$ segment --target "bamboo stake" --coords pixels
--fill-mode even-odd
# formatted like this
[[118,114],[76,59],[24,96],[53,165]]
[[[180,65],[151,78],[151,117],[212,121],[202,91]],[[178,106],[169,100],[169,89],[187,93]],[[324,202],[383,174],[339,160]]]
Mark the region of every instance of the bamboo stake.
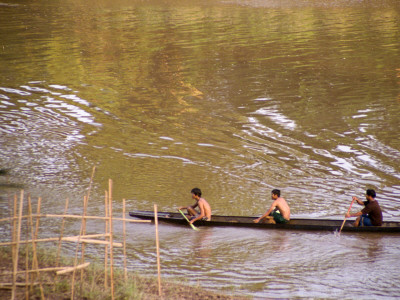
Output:
[[35,242],[37,239],[39,227],[40,217],[41,203],[41,199],[39,196],[38,200],[37,209],[36,220],[35,229],[32,235],[32,243],[34,254],[32,264],[32,268],[38,268],[37,254],[36,249],[36,244]]
[[71,291],[71,299],[74,299],[74,293],[75,277],[78,257],[79,243],[80,242],[83,229],[84,223],[85,218],[82,218],[80,231],[79,232],[79,236],[77,241],[76,242],[76,249],[75,253],[74,266],[72,278]]
[[[48,268],[36,269],[28,270],[26,273],[26,270],[16,272],[18,273],[16,274],[28,273],[45,272],[49,272],[63,270],[67,267],[50,267]],[[12,272],[5,272],[7,273],[3,273],[1,274],[5,276],[8,275],[12,275]]]
[[28,269],[29,271],[28,250],[28,244],[26,244],[25,251],[25,272],[24,270],[25,276],[25,299],[28,300],[29,298],[29,276]]
[[[31,202],[29,197],[28,208],[28,219],[30,226],[32,242],[34,237],[34,232],[33,227],[34,229],[32,214],[32,207]],[[33,292],[34,278],[34,273],[31,277],[30,275],[31,280],[30,287],[30,291]],[[33,246],[32,248],[32,253],[33,251]],[[32,259],[32,264],[33,262],[33,257]],[[28,267],[27,269],[29,269]]]
[[113,222],[112,218],[113,214],[112,205],[112,181],[113,180],[109,179],[109,214],[110,220],[109,218],[110,236],[110,268],[111,288],[111,299],[113,300],[114,298],[114,281],[113,262]]
[[[79,219],[86,218],[84,219],[103,220],[109,220],[109,217],[89,216],[83,217],[82,215],[62,214],[36,214],[32,214],[32,217],[36,218],[40,217],[55,218],[72,218]],[[134,223],[149,223],[152,221],[150,220],[139,220],[122,218],[118,218],[114,217],[113,220],[116,221],[124,221]],[[6,218],[0,219],[0,222],[6,221],[15,220],[18,218],[16,217],[10,217]],[[23,219],[29,217],[27,216],[22,216]]]
[[57,275],[60,275],[76,271],[77,270],[85,268],[88,266],[89,266],[90,262],[86,262],[88,263],[81,264],[73,267],[65,268],[63,270],[59,271],[56,272]]
[[[109,242],[105,241],[90,239],[92,237],[109,237],[109,234],[92,234],[94,235],[89,235],[81,236],[79,242],[84,243],[105,244],[109,245]],[[32,240],[22,240],[18,243],[20,244],[34,243],[43,242],[49,242],[58,241],[60,237],[56,237],[52,238],[47,238]],[[63,237],[61,241],[78,242],[79,236],[71,236],[69,237]],[[2,242],[4,243],[0,243],[0,246],[7,246],[14,245],[17,243],[15,242]],[[121,247],[124,245],[121,243],[116,243],[115,241],[114,246],[117,247]]]
[[126,230],[125,213],[125,205],[126,201],[124,197],[123,202],[123,207],[122,218],[124,218],[123,225],[123,248],[124,266],[124,275],[125,283],[127,280],[127,266],[126,249]]
[[158,280],[158,290],[159,296],[160,298],[162,294],[161,287],[161,277],[160,258],[159,244],[158,225],[158,217],[157,206],[158,205],[154,204],[154,213],[155,219],[154,217],[155,222],[156,238],[156,243],[157,261]]
[[[34,236],[32,236],[33,256],[32,269],[39,269],[39,266],[37,256],[37,251],[36,242],[33,241],[36,240],[38,235],[40,218],[41,204],[42,199],[40,197],[38,198],[37,211],[36,226]],[[41,295],[41,299],[45,299],[43,287],[41,279],[40,274],[39,272],[36,272],[36,276],[39,282],[40,291]]]
[[[60,254],[61,250],[62,240],[64,232],[65,221],[65,217],[63,217],[62,220],[60,231],[60,232],[57,249],[56,258],[56,267],[60,266],[59,265]],[[69,199],[67,196],[65,203],[64,211],[64,215],[66,214],[68,210]],[[54,290],[53,288],[54,292],[56,288],[56,285],[54,285]],[[56,280],[58,275],[56,273]]]
[[12,251],[13,267],[14,265],[15,252],[16,242],[16,238],[17,220],[17,213],[18,207],[17,200],[18,202],[17,196],[18,195],[14,194],[14,204],[12,224],[12,230],[11,234],[12,240]]
[[[65,221],[65,217],[63,217],[62,222],[61,228],[60,229],[60,233],[58,245],[56,257],[56,267],[60,266],[59,265],[59,260],[61,248],[62,240],[64,231]],[[68,209],[69,200],[67,197],[66,199],[64,211],[64,215],[66,214]]]
[[[79,241],[77,238],[65,238],[66,241],[76,242],[83,243],[81,244],[87,243],[103,245],[110,245],[110,242],[98,240],[90,239],[83,239],[82,237]],[[113,247],[123,247],[123,243],[113,242],[111,243]]]
[[13,280],[12,295],[11,300],[15,299],[16,295],[16,284],[18,268],[19,247],[19,243],[21,230],[22,215],[23,205],[24,192],[25,191],[21,190],[20,199],[17,230],[16,241],[16,243],[14,256],[13,263]]
[[[81,248],[81,264],[84,264],[85,246],[86,246],[85,243],[82,243]],[[85,196],[84,199],[84,209],[83,216],[85,217],[87,213],[88,199],[89,198]],[[86,218],[81,219],[83,220],[82,233],[80,234],[85,235],[86,233]],[[83,275],[83,268],[81,271],[81,289],[82,291]],[[90,194],[90,191],[89,192]]]
[[[0,289],[12,289],[12,287],[13,283],[0,283]],[[16,285],[18,287],[24,287],[26,284],[27,283],[17,282]],[[54,284],[54,282],[47,282],[49,283],[45,283],[48,284]],[[34,285],[39,285],[39,283],[34,283]]]
[[[104,272],[105,273],[104,284],[105,289],[108,289],[108,245],[105,245],[105,256],[104,261],[105,265]],[[109,220],[108,213],[108,193],[109,192],[105,191],[105,230],[105,234],[108,234],[109,230],[109,226],[108,221]],[[108,240],[109,243],[109,239],[106,238],[106,242]]]
[[[25,260],[25,284],[26,282],[25,291],[25,295],[27,300],[29,299],[29,247],[28,243],[26,243],[25,248],[25,255],[26,253]],[[26,231],[26,240],[28,240],[29,236],[29,228],[32,228],[31,220],[30,216],[32,211],[31,206],[31,197],[29,194],[28,199],[28,215]]]

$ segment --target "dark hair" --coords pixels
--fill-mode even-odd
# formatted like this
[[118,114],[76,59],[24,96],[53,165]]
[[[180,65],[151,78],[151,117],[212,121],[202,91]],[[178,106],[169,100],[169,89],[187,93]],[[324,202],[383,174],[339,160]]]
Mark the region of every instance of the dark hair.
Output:
[[372,196],[370,197],[375,198],[376,197],[376,193],[375,190],[371,189],[367,189],[366,194],[368,196]]
[[197,196],[201,197],[202,192],[201,191],[199,188],[193,188],[191,191],[191,193]]
[[279,198],[280,196],[280,190],[278,189],[274,189],[274,191],[273,189],[271,193],[277,195]]

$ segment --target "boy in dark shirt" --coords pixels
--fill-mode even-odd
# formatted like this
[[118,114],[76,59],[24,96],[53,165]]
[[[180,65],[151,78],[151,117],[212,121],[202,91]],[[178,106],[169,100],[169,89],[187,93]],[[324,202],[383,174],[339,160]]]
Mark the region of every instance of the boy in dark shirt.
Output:
[[353,200],[356,200],[359,205],[364,205],[365,207],[359,212],[352,214],[347,213],[345,216],[346,218],[353,217],[357,217],[356,222],[355,220],[354,226],[381,226],[383,217],[382,216],[382,212],[378,202],[375,200],[376,192],[372,189],[368,189],[366,192],[366,201],[362,201],[356,197],[353,197]]

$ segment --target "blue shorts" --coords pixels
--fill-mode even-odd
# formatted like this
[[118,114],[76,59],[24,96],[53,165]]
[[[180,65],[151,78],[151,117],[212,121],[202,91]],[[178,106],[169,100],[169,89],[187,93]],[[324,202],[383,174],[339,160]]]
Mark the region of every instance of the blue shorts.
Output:
[[368,216],[369,215],[362,215],[360,219],[359,227],[360,226],[373,226],[371,220]]

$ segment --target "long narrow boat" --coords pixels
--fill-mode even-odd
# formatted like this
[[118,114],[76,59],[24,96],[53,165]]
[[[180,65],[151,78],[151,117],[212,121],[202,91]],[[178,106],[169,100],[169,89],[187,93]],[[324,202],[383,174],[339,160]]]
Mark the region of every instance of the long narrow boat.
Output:
[[[276,224],[254,223],[253,220],[257,217],[235,216],[229,216],[213,215],[211,221],[196,221],[193,225],[200,226],[219,226],[242,227],[272,229],[302,230],[325,231],[339,231],[341,226],[342,226],[343,220],[324,219],[306,219],[294,218],[285,224]],[[400,222],[392,221],[385,221],[382,226],[356,227],[352,226],[353,221],[347,220],[342,230],[342,231],[353,232],[396,232],[400,233]],[[170,212],[158,212],[157,216],[159,221],[183,225],[187,225],[187,222],[180,213]],[[154,220],[154,211],[133,211],[128,214],[135,218],[150,220]]]

